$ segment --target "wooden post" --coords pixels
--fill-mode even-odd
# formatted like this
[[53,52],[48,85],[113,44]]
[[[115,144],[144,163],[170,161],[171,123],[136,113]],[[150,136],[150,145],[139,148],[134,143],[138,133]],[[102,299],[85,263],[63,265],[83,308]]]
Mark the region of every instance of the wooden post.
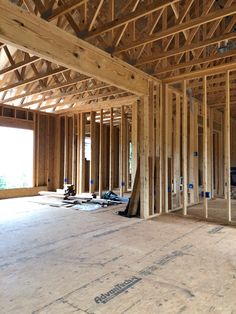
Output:
[[95,112],[91,111],[93,112],[90,112],[90,131],[91,147],[91,151],[90,170],[90,177],[89,188],[89,192],[91,193],[95,192],[96,178],[95,171],[97,170],[95,169],[96,165],[95,163],[96,157],[96,131],[95,116]]
[[110,111],[110,138],[109,136],[110,142],[110,148],[109,155],[110,153],[109,164],[109,190],[112,191],[114,186],[114,135],[113,116],[113,109],[111,106]]
[[85,190],[85,114],[83,113],[81,113],[80,122],[80,134],[79,132],[80,140],[80,193],[83,193]]
[[189,184],[192,184],[193,186],[193,188],[190,188],[189,187],[190,197],[190,204],[194,204],[195,203],[194,192],[195,185],[194,184],[194,179],[195,175],[194,168],[194,163],[195,155],[194,157],[195,147],[195,136],[196,138],[194,123],[195,112],[195,108],[193,103],[190,104],[189,117],[189,125],[190,129],[189,136],[189,142],[188,140],[189,146]]
[[162,213],[163,211],[163,203],[164,199],[163,195],[164,179],[163,167],[164,161],[164,149],[163,145],[164,133],[164,126],[163,122],[164,116],[163,95],[163,86],[161,83],[159,86],[159,96],[160,94],[159,103],[160,107],[159,112],[160,110],[159,119],[159,125],[160,129],[159,138],[160,145],[159,158],[159,202],[159,213]]
[[211,193],[211,198],[214,198],[214,180],[213,176],[214,172],[213,165],[213,128],[214,116],[213,109],[209,109],[209,119],[208,138],[208,191],[212,192]]
[[120,149],[119,154],[120,163],[119,161],[120,167],[119,166],[120,177],[119,183],[120,187],[120,196],[123,196],[125,188],[125,166],[124,162],[125,138],[125,121],[124,106],[122,106],[121,109],[121,114],[120,133],[120,143],[119,147]]
[[162,111],[162,106],[160,88],[161,85],[157,84],[156,89],[155,106],[156,113],[155,117],[156,121],[155,136],[155,168],[154,166],[155,172],[155,213],[161,213],[162,209],[162,182],[161,161],[161,154],[162,132],[162,117],[161,119]]
[[68,118],[66,115],[64,119],[65,123],[64,124],[64,184],[66,184],[68,179],[67,176],[68,178]]
[[230,148],[230,73],[228,70],[226,73],[226,97],[225,118],[225,143],[226,147],[225,148],[226,168],[226,189],[227,199],[228,215],[228,219],[230,222],[232,218],[231,203],[231,182],[230,173],[231,169]]
[[221,125],[222,127],[220,132],[219,133],[219,150],[218,148],[219,154],[219,195],[222,196],[224,195],[224,160],[224,153],[223,134],[223,124],[224,126],[223,117],[223,113],[221,113]]
[[125,155],[126,163],[126,178],[125,176],[126,183],[126,193],[130,188],[130,183],[129,185],[130,179],[130,126],[127,115],[126,118],[126,157]]
[[149,175],[149,215],[154,215],[154,194],[155,190],[154,189],[155,185],[154,181],[155,161],[154,137],[155,133],[154,116],[154,84],[151,80],[149,83],[149,97],[148,102],[149,102],[148,106],[149,126],[149,132],[148,136],[149,144],[149,155],[148,159],[149,165],[148,167]]
[[164,98],[163,100],[165,104],[165,139],[164,143],[165,147],[164,152],[164,161],[165,159],[164,166],[164,175],[165,179],[164,184],[164,195],[165,199],[164,203],[165,205],[165,212],[168,213],[168,194],[169,190],[168,181],[168,138],[169,140],[168,131],[168,121],[169,107],[168,86],[166,83],[163,88],[163,94]]
[[194,202],[197,203],[199,202],[199,153],[198,130],[198,116],[199,110],[198,105],[199,104],[194,102],[194,126],[195,132],[194,147],[195,151],[194,164]]
[[75,150],[76,146],[76,144],[75,137],[76,139],[75,133],[76,135],[76,128],[75,130],[76,123],[75,116],[73,113],[72,120],[72,184],[75,185],[76,183],[76,148]]
[[183,181],[183,215],[187,215],[188,195],[188,190],[187,171],[187,139],[188,127],[187,123],[188,113],[188,108],[186,84],[186,80],[184,80],[183,83],[183,96],[182,125],[182,161]]
[[124,190],[122,191],[127,192],[128,186],[128,182],[127,178],[128,172],[128,126],[127,119],[127,115],[125,112],[124,119],[124,139],[123,156],[123,165],[124,169],[123,170],[123,174]]
[[208,218],[208,199],[206,194],[208,186],[208,169],[207,164],[208,160],[208,145],[207,126],[207,78],[208,77],[204,76],[203,81],[203,182],[204,198],[204,202],[205,218]]
[[61,147],[60,141],[61,131],[61,118],[58,116],[56,116],[55,119],[55,146],[54,165],[54,176],[53,180],[54,184],[54,189],[60,188],[60,161],[61,153],[60,155]]
[[180,146],[181,122],[180,124],[181,118],[181,112],[180,99],[180,95],[178,94],[176,94],[176,107],[175,126],[175,143],[174,166],[175,177],[176,185],[176,207],[179,207],[180,205],[180,183],[181,178],[180,169]]
[[101,108],[100,113],[100,140],[99,157],[99,196],[102,197],[103,187],[103,160],[104,156],[103,151],[103,139],[104,141],[103,132],[103,111]]
[[193,185],[193,188],[190,189],[190,203],[193,204],[198,202],[198,104],[193,101],[192,105],[190,107],[190,117],[189,122],[190,120],[189,131],[190,129],[189,136],[189,155],[190,153],[189,160],[189,183]]
[[36,187],[39,186],[39,143],[40,135],[39,137],[40,127],[40,117],[39,113],[36,113],[35,116],[36,122],[35,133],[36,131],[35,138],[35,144],[36,148],[35,157],[35,167],[36,165],[35,174],[35,185]]
[[77,117],[77,176],[76,176],[77,178],[76,191],[78,195],[80,192],[80,184],[81,186],[80,181],[80,147],[81,149],[80,144],[80,114],[78,114]]
[[138,159],[138,104],[137,102],[132,105],[132,167],[132,175],[131,173],[132,187],[133,187],[135,175],[136,174]]
[[68,125],[67,130],[67,183],[70,184],[72,183],[72,132],[72,117],[69,116],[67,122]]
[[45,165],[45,182],[48,188],[49,186],[49,164],[50,158],[49,160],[50,150],[50,139],[49,141],[50,133],[49,135],[50,129],[50,117],[48,116],[46,116],[46,147],[45,158],[46,156]]
[[150,204],[150,197],[149,164],[149,143],[150,145],[149,138],[149,96],[144,96],[140,98],[140,104],[141,108],[140,115],[141,119],[140,132],[140,214],[141,218],[148,218],[149,214]]

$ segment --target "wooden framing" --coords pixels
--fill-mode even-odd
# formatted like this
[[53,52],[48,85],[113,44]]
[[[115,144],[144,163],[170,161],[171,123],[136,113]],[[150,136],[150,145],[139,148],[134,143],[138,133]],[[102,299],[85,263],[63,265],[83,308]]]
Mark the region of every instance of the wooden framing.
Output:
[[99,144],[100,142],[99,149],[99,194],[100,198],[102,196],[103,188],[103,168],[104,164],[103,160],[104,156],[103,151],[103,143],[104,139],[103,134],[103,110],[100,110],[100,131]]
[[228,70],[226,73],[226,90],[225,88],[226,93],[226,97],[225,118],[225,154],[226,174],[226,193],[228,212],[228,220],[231,221],[232,219],[231,198],[231,186],[230,169],[231,165],[230,160],[230,73]]
[[[97,5],[83,1],[19,1],[18,6],[7,1],[0,0],[0,48],[5,60],[0,72],[0,125],[15,126],[17,110],[36,109],[33,120],[17,119],[17,126],[33,129],[35,134],[34,161],[34,177],[35,187],[44,186],[55,189],[68,182],[75,184],[77,193],[88,191],[101,193],[107,189],[119,189],[122,196],[133,186],[137,167],[140,161],[140,181],[137,186],[140,190],[140,217],[146,219],[162,213],[182,209],[185,216],[189,213],[188,208],[202,200],[199,191],[203,188],[205,219],[209,218],[211,198],[224,195],[227,200],[228,220],[232,220],[231,187],[230,169],[233,165],[231,135],[234,131],[235,106],[236,102],[235,83],[236,56],[235,41],[236,6],[232,0],[223,1],[221,5],[212,0],[163,1],[159,3],[143,3],[139,0],[123,4],[116,2],[97,1]],[[91,137],[91,159],[89,165],[85,158],[85,138]],[[14,116],[5,116],[7,104],[15,107]],[[130,177],[130,142],[132,143],[131,182]]]
[[182,173],[183,179],[182,177],[183,183],[183,215],[187,215],[188,195],[188,191],[187,170],[187,137],[188,127],[187,123],[188,119],[188,108],[187,89],[186,90],[187,83],[185,79],[183,82],[183,95],[182,116],[182,151],[183,149],[182,158]]
[[91,193],[95,192],[96,182],[96,166],[95,162],[96,158],[96,130],[95,117],[96,113],[93,111],[91,112],[90,113],[90,129],[91,147],[91,152],[90,171],[90,177],[89,188],[89,192]]
[[205,218],[208,218],[208,200],[207,193],[209,193],[208,188],[208,134],[207,130],[208,128],[207,123],[208,119],[207,100],[207,78],[208,77],[204,76],[203,81],[203,88],[204,94],[203,103],[203,180],[204,202]]

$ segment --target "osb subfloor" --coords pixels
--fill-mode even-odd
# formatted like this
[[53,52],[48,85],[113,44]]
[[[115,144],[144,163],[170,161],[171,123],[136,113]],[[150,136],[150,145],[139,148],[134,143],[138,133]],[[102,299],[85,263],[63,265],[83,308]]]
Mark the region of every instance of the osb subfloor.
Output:
[[69,313],[202,313],[236,313],[236,228],[220,226],[215,224],[180,218],[172,215],[166,215],[153,220],[145,221],[138,219],[130,219],[118,216],[114,213],[118,209],[113,207],[92,212],[84,212],[71,209],[56,208],[29,202],[30,198],[0,201],[0,313],[48,313],[52,314]]
[[[209,200],[208,203],[208,217],[214,219],[220,220],[224,222],[228,222],[228,208],[227,201],[228,200],[216,198],[218,199]],[[202,218],[205,217],[205,212],[203,203],[202,202],[199,204],[188,208],[188,215],[192,215],[193,216]],[[232,222],[236,222],[236,200],[232,198],[231,203]]]

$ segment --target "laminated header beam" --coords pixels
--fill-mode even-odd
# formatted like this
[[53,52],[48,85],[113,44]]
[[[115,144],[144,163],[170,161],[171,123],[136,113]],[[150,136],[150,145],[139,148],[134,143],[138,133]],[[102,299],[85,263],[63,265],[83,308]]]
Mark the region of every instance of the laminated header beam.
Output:
[[28,12],[5,0],[0,0],[0,41],[4,43],[12,45],[19,49],[67,68],[108,83],[138,95],[143,95],[148,93],[148,80],[146,75],[139,70],[116,58],[111,56],[105,52],[80,39],[37,17],[33,14]]

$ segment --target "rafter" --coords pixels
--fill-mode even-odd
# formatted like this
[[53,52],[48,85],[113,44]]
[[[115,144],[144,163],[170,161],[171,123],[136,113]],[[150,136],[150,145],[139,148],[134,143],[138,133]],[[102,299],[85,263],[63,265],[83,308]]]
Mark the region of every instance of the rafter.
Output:
[[95,21],[96,21],[97,17],[102,6],[104,2],[104,0],[99,0],[99,2],[97,6],[91,21],[89,27],[88,26],[88,31],[91,31],[93,29]]
[[216,66],[215,66],[212,68],[203,69],[195,71],[189,72],[190,73],[185,73],[171,77],[164,79],[163,82],[168,84],[169,83],[178,82],[187,79],[191,79],[201,77],[205,75],[211,75],[216,74],[230,70],[231,71],[236,69],[236,61],[235,61],[228,63]]
[[200,47],[205,47],[219,43],[228,40],[236,38],[236,34],[235,32],[231,32],[224,35],[220,35],[220,36],[194,43],[188,45],[184,45],[183,47],[172,49],[168,51],[155,54],[150,57],[140,60],[134,65],[138,66],[150,63],[163,59],[163,58],[175,56],[192,50],[202,48]]
[[126,46],[119,48],[116,49],[114,53],[116,55],[122,52],[141,46],[141,45],[154,42],[164,38],[195,27],[206,24],[226,16],[232,15],[236,13],[236,5],[234,5],[229,8],[226,8],[221,10],[217,10],[217,11],[210,14],[199,17],[186,22],[169,28],[165,30],[146,37],[133,42],[130,44]]
[[54,9],[51,9],[51,8],[41,13],[42,18],[43,18],[48,21],[51,21],[70,12],[75,9],[84,4],[88,0],[69,0],[71,1],[67,1],[65,4],[61,5]]
[[0,88],[0,92],[4,92],[15,88],[24,86],[28,84],[33,84],[31,83],[37,82],[40,80],[47,78],[53,75],[61,73],[65,71],[67,71],[69,70],[63,67],[60,67],[56,69],[49,72],[43,74],[39,74],[26,80],[11,84],[4,87]]
[[96,36],[114,29],[136,20],[147,15],[162,9],[176,2],[181,1],[179,0],[165,0],[160,3],[159,1],[155,1],[154,3],[150,5],[135,11],[123,17],[118,18],[108,23],[103,27],[94,30],[89,32],[83,36],[87,39],[92,38]]
[[80,83],[82,83],[91,80],[91,78],[83,77],[81,78],[76,78],[70,81],[64,82],[66,83],[61,83],[50,86],[43,88],[27,92],[23,94],[18,94],[12,97],[5,99],[4,98],[4,103],[8,103],[24,97],[30,97],[28,96],[34,97],[38,95],[42,95],[42,94],[54,91],[58,89],[59,89]]
[[236,55],[236,49],[235,49],[225,53],[219,53],[212,55],[208,57],[197,59],[194,58],[194,59],[188,62],[184,62],[179,64],[171,65],[168,67],[159,70],[154,74],[157,75],[157,76],[161,74],[171,72],[175,70],[180,69],[186,68],[190,66],[192,67],[195,66],[202,64],[213,62],[219,60],[220,60],[231,57]]

